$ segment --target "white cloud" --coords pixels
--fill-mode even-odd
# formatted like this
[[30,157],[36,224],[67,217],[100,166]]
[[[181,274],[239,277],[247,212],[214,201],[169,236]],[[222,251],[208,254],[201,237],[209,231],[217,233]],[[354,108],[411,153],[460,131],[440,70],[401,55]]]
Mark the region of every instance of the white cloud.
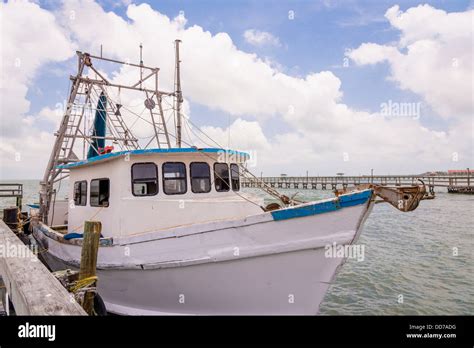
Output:
[[19,138],[8,138],[4,137],[0,138],[0,178],[5,179],[37,179],[41,177],[54,142],[54,138],[51,133],[39,131],[38,129],[25,127],[25,131]]
[[[2,128],[3,136],[12,136],[18,134],[20,129],[16,123],[21,116],[26,115],[29,110],[30,104],[26,97],[27,91],[32,82],[39,67],[46,63],[65,60],[73,54],[73,46],[55,22],[55,17],[50,13],[42,9],[36,4],[20,1],[13,1],[6,3],[0,3],[0,10],[2,21],[2,27],[0,53],[2,61],[0,79],[1,92]],[[53,41],[55,46],[50,46]]]
[[[442,133],[424,128],[416,119],[385,119],[372,113],[355,110],[342,102],[342,81],[330,71],[315,72],[301,78],[287,75],[263,58],[237,49],[229,35],[225,33],[212,34],[196,24],[187,28],[183,14],[171,19],[145,4],[128,6],[125,19],[111,12],[106,12],[94,1],[65,1],[63,7],[55,13],[56,20],[61,23],[60,37],[72,37],[73,43],[68,42],[64,47],[76,46],[91,53],[99,52],[100,44],[104,44],[104,54],[120,59],[134,61],[138,60],[138,44],[144,43],[144,64],[160,67],[161,88],[167,90],[173,89],[174,48],[173,41],[177,38],[181,39],[182,83],[186,100],[228,113],[236,120],[230,124],[231,145],[241,149],[258,151],[259,168],[276,174],[283,172],[302,174],[307,169],[314,174],[332,174],[338,171],[349,173],[368,173],[372,167],[379,172],[403,172],[463,166],[473,160],[470,150],[470,129],[453,114],[454,123]],[[426,63],[416,68],[400,60],[415,51],[415,46],[426,41],[411,33],[410,20],[396,19],[401,15],[392,9],[388,16],[394,26],[403,32],[399,46],[367,44],[351,52],[351,57],[359,64],[372,64],[386,60],[392,65],[393,78],[404,88],[410,89],[429,100],[437,92],[443,99],[448,89],[429,80],[432,85],[408,77],[410,73],[426,79],[432,73],[440,78],[437,64]],[[447,30],[443,35],[430,37],[443,37],[445,41],[435,41],[442,49],[430,53],[442,55],[431,60],[444,59],[444,44],[455,48],[462,68],[470,47],[457,44],[452,32]],[[202,128],[224,146],[228,144],[228,130],[210,125]],[[451,104],[465,111],[466,83],[452,83],[461,96]],[[114,80],[131,81],[137,78],[127,67],[108,76]],[[122,101],[139,112],[143,110],[143,101],[123,93]],[[276,119],[284,121],[286,129],[271,136],[267,129]],[[452,152],[459,152],[460,163],[452,163]],[[36,155],[45,163],[50,150]],[[145,123],[138,127],[140,136],[146,136]],[[47,120],[52,110],[46,108],[41,114]],[[16,110],[16,115],[26,115],[26,109]],[[185,114],[190,115],[189,104],[185,104]],[[28,85],[24,83],[25,92],[15,94],[25,96]],[[61,59],[70,57],[66,53]]]
[[30,101],[26,98],[28,90],[32,85],[38,69],[46,63],[62,61],[70,57],[74,52],[74,47],[57,24],[54,15],[35,4],[24,1],[11,1],[7,3],[0,3],[0,14],[2,21],[2,26],[0,50],[1,63],[0,84],[0,130],[1,140],[0,155],[1,177],[37,177],[43,168],[52,144],[52,136],[42,132],[35,126],[38,116],[29,114],[30,108]]
[[402,12],[397,5],[387,10],[385,16],[393,27],[401,32],[399,43],[382,45],[373,43],[365,43],[356,49],[349,52],[348,56],[358,65],[379,63],[385,61],[390,64],[391,72],[390,78],[398,84],[400,88],[409,90],[423,97],[426,102],[440,115],[448,119],[471,118],[473,113],[473,72],[472,27],[474,10],[457,13],[448,13],[442,10],[436,9],[428,5],[421,5]]
[[59,108],[53,109],[49,107],[43,107],[38,114],[40,120],[43,120],[52,124],[54,129],[58,129],[61,120],[64,112],[63,107]]
[[279,38],[268,32],[256,30],[257,29],[249,29],[244,32],[243,36],[246,42],[252,45],[257,46],[271,46],[280,47],[281,45]]
[[[254,121],[247,121],[239,118],[232,123],[228,128],[224,129],[218,127],[208,126],[201,127],[201,130],[218,144],[225,148],[233,148],[241,150],[261,151],[269,149],[270,145],[259,123]],[[206,141],[215,147],[210,141]],[[207,140],[204,136],[202,140]]]
[[379,63],[385,61],[390,61],[399,58],[401,54],[396,47],[390,46],[380,45],[373,43],[363,43],[358,49],[352,50],[348,53],[349,57],[358,65],[370,64],[374,64]]

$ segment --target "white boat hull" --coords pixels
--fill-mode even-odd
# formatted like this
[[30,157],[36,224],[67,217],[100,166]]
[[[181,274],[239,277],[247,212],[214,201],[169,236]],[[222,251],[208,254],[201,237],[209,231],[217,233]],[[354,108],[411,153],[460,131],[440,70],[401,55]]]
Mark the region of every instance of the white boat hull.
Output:
[[[99,291],[109,311],[120,314],[136,315],[159,314],[201,314],[205,315],[266,314],[316,314],[327,290],[338,268],[344,261],[344,257],[328,257],[326,250],[327,245],[349,245],[355,243],[373,204],[371,198],[372,190],[346,196],[353,197],[363,194],[364,199],[349,201],[343,204],[337,199],[310,203],[298,208],[260,214],[238,220],[230,220],[182,227],[164,231],[114,239],[113,245],[100,248],[98,265]],[[35,238],[49,250],[45,257],[52,269],[77,268],[80,259],[81,247],[52,239],[42,230],[37,227],[34,231]]]

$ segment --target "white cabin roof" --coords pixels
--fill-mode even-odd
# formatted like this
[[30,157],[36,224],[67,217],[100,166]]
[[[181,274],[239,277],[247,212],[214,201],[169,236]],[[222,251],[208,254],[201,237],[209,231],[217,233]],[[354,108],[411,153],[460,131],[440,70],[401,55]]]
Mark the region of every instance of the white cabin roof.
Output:
[[233,155],[238,157],[242,161],[248,160],[250,156],[248,153],[239,151],[222,149],[223,148],[202,148],[193,147],[189,148],[180,148],[158,149],[159,148],[151,149],[141,149],[126,151],[114,152],[97,156],[84,160],[63,165],[58,165],[57,168],[64,169],[72,169],[91,165],[101,163],[127,155],[131,156],[135,155],[162,154],[196,153],[207,153],[218,154],[222,153],[228,155]]

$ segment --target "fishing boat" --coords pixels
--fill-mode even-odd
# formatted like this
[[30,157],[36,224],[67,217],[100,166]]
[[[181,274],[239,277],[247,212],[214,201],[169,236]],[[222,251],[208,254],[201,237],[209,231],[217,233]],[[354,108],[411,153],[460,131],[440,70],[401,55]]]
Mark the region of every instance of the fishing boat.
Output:
[[[377,201],[385,201],[404,212],[414,210],[426,192],[423,185],[394,188],[368,185],[338,190],[333,198],[305,202],[284,195],[259,180],[248,169],[249,154],[244,151],[226,149],[220,146],[199,147],[185,142],[181,136],[184,119],[181,111],[182,95],[180,77],[179,40],[176,40],[175,91],[165,92],[158,89],[158,68],[145,66],[141,57],[138,65],[78,51],[78,71],[71,79],[72,83],[68,102],[41,185],[40,206],[32,221],[32,232],[37,243],[46,251],[40,254],[52,270],[77,269],[80,264],[85,221],[100,221],[102,227],[97,262],[97,290],[109,313],[131,315],[316,314],[327,289],[346,258],[327,254],[328,245],[352,246],[356,243],[366,219]],[[113,89],[134,91],[142,94],[151,136],[144,141],[134,136],[134,131],[126,125],[132,111],[110,96]],[[137,82],[129,84],[121,84],[108,78],[95,64],[100,61],[112,64],[122,64],[137,70]],[[258,186],[274,199],[267,205],[263,198],[241,189],[242,179],[258,181]],[[69,182],[69,200],[56,199],[58,186],[63,179]],[[162,103],[165,98],[173,98],[173,122],[167,121]],[[87,124],[85,114],[93,112],[95,118]]]

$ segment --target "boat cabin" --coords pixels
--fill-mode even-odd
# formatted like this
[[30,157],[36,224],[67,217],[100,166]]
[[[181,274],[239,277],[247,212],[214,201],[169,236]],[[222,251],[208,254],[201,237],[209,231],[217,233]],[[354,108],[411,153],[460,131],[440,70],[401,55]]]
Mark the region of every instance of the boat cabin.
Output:
[[176,227],[195,223],[234,218],[261,213],[262,200],[240,191],[240,172],[239,167],[248,157],[247,153],[211,148],[200,149],[194,148],[174,148],[170,149],[151,149],[127,151],[103,154],[83,161],[68,164],[60,167],[70,171],[69,184],[69,202],[65,222],[68,226],[68,233],[82,233],[84,221],[89,220],[102,221],[102,236],[107,237],[132,235]]

